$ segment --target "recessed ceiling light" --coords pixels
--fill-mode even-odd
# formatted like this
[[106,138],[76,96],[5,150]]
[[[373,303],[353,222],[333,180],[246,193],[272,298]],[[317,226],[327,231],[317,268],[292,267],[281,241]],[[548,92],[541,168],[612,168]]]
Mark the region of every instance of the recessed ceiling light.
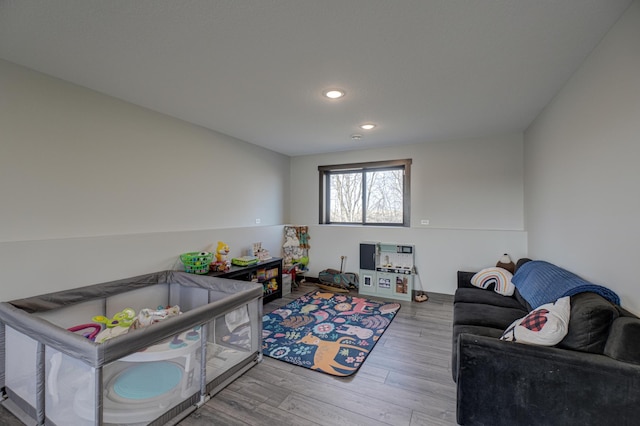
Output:
[[351,139],[356,140],[360,140],[364,137],[360,134],[352,134],[351,137]]
[[345,91],[337,89],[329,89],[331,90],[324,91],[323,94],[328,98],[333,99],[337,99],[342,97],[345,96]]
[[360,125],[360,128],[364,130],[370,130],[376,127],[376,125],[372,123],[368,123]]

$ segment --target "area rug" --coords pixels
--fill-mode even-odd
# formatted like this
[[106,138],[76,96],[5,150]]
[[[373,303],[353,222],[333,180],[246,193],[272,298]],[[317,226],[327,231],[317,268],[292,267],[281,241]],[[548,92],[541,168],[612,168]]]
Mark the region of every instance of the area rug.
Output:
[[349,376],[357,371],[400,309],[400,303],[377,302],[363,298],[328,292],[316,291],[303,296],[263,317],[263,354],[272,358],[336,376]]

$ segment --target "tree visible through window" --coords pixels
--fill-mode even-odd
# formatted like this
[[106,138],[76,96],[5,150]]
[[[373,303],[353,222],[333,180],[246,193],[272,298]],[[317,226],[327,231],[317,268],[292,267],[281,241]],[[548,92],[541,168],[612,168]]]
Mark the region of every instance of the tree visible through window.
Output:
[[350,164],[327,166],[319,166],[320,178],[320,223],[363,224],[409,226],[409,218],[410,170],[411,160],[394,160],[379,162]]

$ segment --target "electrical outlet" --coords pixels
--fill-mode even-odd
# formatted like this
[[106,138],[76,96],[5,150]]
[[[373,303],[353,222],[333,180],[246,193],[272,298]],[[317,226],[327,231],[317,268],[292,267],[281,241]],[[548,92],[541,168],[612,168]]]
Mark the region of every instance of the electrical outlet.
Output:
[[429,225],[429,220],[427,219],[422,219],[420,222],[421,225]]
[[261,219],[260,218],[256,218],[255,221],[256,224],[260,224],[261,223]]

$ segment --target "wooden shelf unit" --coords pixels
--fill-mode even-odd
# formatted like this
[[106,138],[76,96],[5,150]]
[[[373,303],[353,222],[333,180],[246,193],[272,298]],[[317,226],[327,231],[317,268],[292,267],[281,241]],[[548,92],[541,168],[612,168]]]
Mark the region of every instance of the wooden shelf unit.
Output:
[[253,265],[245,266],[240,266],[232,265],[228,271],[220,272],[211,272],[207,275],[218,277],[233,279],[243,281],[249,281],[262,283],[264,292],[263,303],[266,303],[278,298],[282,298],[282,258],[272,258]]

